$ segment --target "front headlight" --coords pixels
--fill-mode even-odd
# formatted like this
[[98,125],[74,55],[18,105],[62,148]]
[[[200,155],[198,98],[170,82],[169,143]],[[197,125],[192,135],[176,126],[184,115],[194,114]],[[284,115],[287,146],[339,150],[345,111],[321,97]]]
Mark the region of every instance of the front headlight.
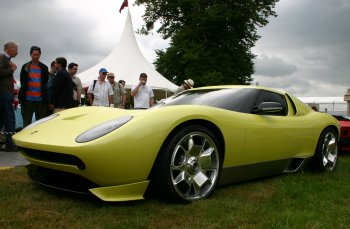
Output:
[[42,123],[50,120],[57,117],[58,116],[60,115],[58,114],[53,114],[49,116],[38,120],[25,127],[23,130],[27,129],[40,124]]
[[123,117],[113,120],[106,122],[92,128],[81,134],[77,137],[75,141],[78,143],[83,143],[94,140],[103,136],[111,132],[120,127],[132,119],[132,116],[123,116]]

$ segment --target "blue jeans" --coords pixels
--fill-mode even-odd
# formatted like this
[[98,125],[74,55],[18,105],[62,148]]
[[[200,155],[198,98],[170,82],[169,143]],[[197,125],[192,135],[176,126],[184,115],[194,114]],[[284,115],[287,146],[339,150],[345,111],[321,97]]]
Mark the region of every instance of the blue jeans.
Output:
[[4,125],[4,130],[6,138],[6,144],[9,148],[10,147],[15,145],[12,139],[12,135],[14,134],[15,130],[15,115],[13,107],[13,94],[12,94],[8,92],[4,92],[0,91],[0,126],[1,124],[0,130]]

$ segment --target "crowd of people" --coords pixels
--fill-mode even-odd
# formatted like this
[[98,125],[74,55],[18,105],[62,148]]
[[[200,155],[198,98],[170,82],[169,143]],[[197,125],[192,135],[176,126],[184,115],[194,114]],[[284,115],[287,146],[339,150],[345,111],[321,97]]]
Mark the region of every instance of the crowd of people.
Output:
[[[17,147],[12,140],[12,136],[15,132],[15,116],[14,111],[20,103],[23,122],[23,128],[32,123],[33,117],[38,120],[54,113],[67,109],[84,105],[111,107],[126,109],[126,99],[125,80],[116,81],[116,76],[105,68],[99,70],[99,76],[87,88],[83,88],[82,82],[76,75],[78,71],[78,64],[74,63],[67,64],[66,58],[62,57],[58,57],[51,63],[50,68],[40,61],[41,53],[41,48],[37,46],[32,46],[29,51],[31,60],[23,65],[20,72],[20,89],[17,88],[17,83],[14,78],[14,73],[17,69],[17,65],[11,60],[18,55],[18,43],[11,41],[4,43],[4,52],[0,54],[0,131],[6,137],[0,149],[9,152],[18,151]],[[131,88],[131,95],[134,99],[134,109],[148,109],[154,105],[154,94],[151,86],[146,85],[148,77],[146,73],[141,73],[139,77],[139,83]],[[194,84],[193,80],[188,79],[174,92],[177,93],[192,88]]]

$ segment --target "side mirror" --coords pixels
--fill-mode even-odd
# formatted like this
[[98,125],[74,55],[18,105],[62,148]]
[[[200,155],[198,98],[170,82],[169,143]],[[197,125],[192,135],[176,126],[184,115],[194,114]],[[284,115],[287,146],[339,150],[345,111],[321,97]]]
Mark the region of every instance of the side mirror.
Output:
[[255,114],[268,114],[272,115],[276,114],[280,114],[281,111],[282,113],[283,107],[280,103],[274,102],[263,102],[256,107],[254,107],[253,112]]

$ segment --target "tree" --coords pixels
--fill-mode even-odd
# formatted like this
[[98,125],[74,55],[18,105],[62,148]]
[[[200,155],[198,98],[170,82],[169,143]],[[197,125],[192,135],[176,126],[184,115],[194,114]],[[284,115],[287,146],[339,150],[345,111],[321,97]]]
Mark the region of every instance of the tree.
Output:
[[156,50],[157,58],[155,62],[156,69],[164,76],[176,84],[181,84],[184,79],[191,78],[196,82],[196,86],[227,84],[250,84],[252,80],[251,76],[254,72],[254,65],[253,60],[256,56],[250,51],[260,37],[257,33],[257,28],[267,25],[269,16],[277,16],[273,9],[278,0],[174,0],[170,1],[166,0],[136,0],[135,4],[140,5],[145,5],[146,9],[143,17],[145,21],[145,25],[141,28],[140,33],[147,34],[153,30],[156,22],[159,21],[161,25],[156,31],[165,39],[171,38],[170,47],[165,50]]

